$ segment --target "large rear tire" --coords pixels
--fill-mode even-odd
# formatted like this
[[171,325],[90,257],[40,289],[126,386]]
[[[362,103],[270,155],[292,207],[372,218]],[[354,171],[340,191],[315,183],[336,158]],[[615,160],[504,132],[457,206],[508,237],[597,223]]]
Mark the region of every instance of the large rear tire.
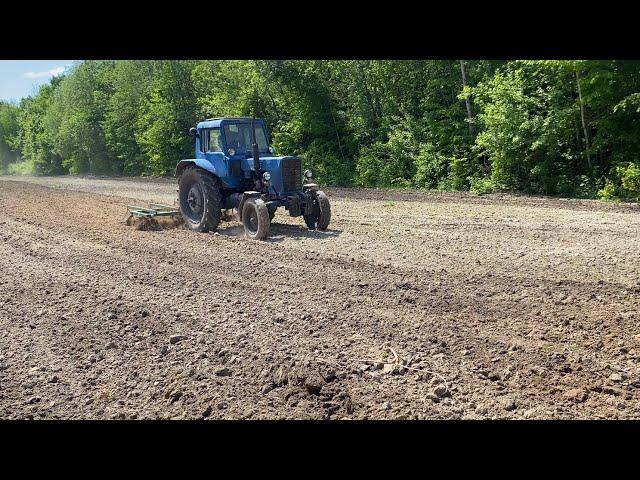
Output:
[[261,240],[267,237],[270,227],[270,218],[268,208],[263,200],[255,198],[250,198],[243,204],[242,215],[242,220],[244,227],[246,236],[251,239],[257,240]]
[[323,230],[323,231],[327,229],[329,225],[331,217],[331,212],[329,199],[323,191],[317,191],[315,194],[313,214],[304,215],[304,220],[308,228],[314,230],[314,229]]
[[202,232],[215,231],[220,223],[221,215],[221,194],[217,179],[207,172],[199,168],[189,168],[182,173],[179,180],[179,196],[180,210],[187,227],[194,231]]

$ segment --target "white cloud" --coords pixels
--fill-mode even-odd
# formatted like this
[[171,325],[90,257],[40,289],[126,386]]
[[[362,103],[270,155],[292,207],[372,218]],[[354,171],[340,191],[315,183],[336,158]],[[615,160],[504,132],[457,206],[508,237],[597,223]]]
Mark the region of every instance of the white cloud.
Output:
[[39,72],[27,72],[23,74],[23,77],[29,79],[34,79],[50,77],[59,75],[63,73],[67,66],[60,66],[47,71]]

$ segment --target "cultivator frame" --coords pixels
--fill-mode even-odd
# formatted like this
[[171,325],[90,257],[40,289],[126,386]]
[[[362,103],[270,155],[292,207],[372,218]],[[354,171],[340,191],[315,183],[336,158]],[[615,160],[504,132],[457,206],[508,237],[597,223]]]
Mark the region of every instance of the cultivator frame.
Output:
[[179,215],[180,213],[179,209],[173,206],[155,203],[150,203],[148,207],[144,207],[132,205],[128,205],[127,208],[128,212],[127,221],[135,216],[150,218],[161,216],[168,216]]

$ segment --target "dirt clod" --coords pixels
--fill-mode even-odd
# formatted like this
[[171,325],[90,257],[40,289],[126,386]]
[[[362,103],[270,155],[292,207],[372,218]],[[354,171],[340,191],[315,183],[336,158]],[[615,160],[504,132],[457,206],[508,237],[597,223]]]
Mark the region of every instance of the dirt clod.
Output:
[[304,379],[304,386],[309,393],[313,395],[319,395],[322,389],[325,384],[324,380],[321,376],[317,375],[312,375]]
[[501,398],[499,401],[499,406],[506,411],[511,411],[516,409],[517,407],[516,401],[512,398],[511,397],[507,397],[505,398]]
[[449,392],[445,386],[443,385],[439,385],[434,388],[432,392],[436,397],[441,398],[447,395]]
[[609,380],[610,380],[617,383],[622,381],[622,375],[618,373],[613,373],[609,376]]
[[582,388],[573,388],[564,392],[563,396],[568,399],[578,403],[582,402],[586,400],[588,396],[588,394],[586,390]]

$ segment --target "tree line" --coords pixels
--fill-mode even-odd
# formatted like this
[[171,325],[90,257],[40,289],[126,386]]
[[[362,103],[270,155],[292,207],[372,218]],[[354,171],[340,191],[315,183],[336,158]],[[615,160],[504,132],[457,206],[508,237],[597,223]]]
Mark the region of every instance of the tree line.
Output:
[[475,61],[451,60],[405,61],[343,60],[277,61],[209,61],[193,60],[115,61],[81,61],[17,104],[0,102],[0,168],[8,173],[169,175],[180,159],[193,157],[193,140],[186,132],[198,121],[209,117],[254,115],[266,119],[277,154],[300,155],[319,181],[331,185],[382,186],[486,192],[511,190],[529,193],[603,199],[640,198],[640,61]]

